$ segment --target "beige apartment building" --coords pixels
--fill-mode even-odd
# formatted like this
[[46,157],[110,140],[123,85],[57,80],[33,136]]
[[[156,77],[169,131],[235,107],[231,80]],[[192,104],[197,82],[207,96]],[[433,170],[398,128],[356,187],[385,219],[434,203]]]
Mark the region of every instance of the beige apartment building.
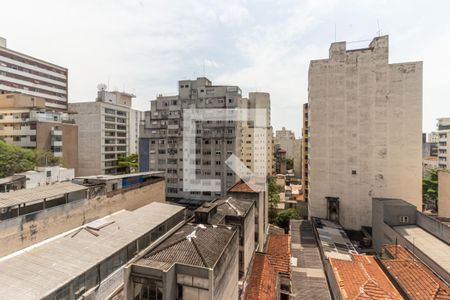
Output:
[[450,118],[441,118],[437,120],[437,131],[435,135],[438,145],[438,167],[446,170],[450,170]]
[[308,103],[304,103],[302,108],[303,110],[303,120],[302,137],[302,141],[301,145],[302,147],[302,151],[301,156],[302,154],[301,173],[302,173],[301,180],[304,198],[306,203],[308,201],[309,189],[309,175],[308,171],[309,157],[309,150],[308,146],[309,142],[309,121],[308,123],[309,116],[308,107]]
[[79,150],[79,176],[110,174],[120,174],[126,171],[123,167],[118,166],[118,157],[125,156],[138,152],[139,130],[139,126],[143,116],[143,112],[132,109],[132,99],[136,96],[123,92],[114,91],[112,92],[106,91],[106,86],[99,85],[99,89],[97,98],[95,102],[91,102],[69,103],[70,110],[74,112],[73,118],[79,126],[79,134],[78,138]]
[[0,37],[0,94],[16,92],[42,98],[45,99],[45,105],[47,109],[58,111],[67,111],[68,95],[68,69],[12,50],[7,47],[6,39]]
[[422,62],[389,63],[389,53],[388,36],[381,36],[373,39],[367,48],[348,50],[346,42],[331,43],[328,59],[311,60],[309,70],[308,123],[309,138],[308,149],[308,190],[309,215],[324,218],[338,220],[345,228],[357,230],[364,226],[371,226],[372,202],[373,197],[403,198],[420,209],[422,205],[421,193],[422,168],[421,164],[422,148]]
[[263,126],[255,126],[251,124],[245,124],[242,130],[242,140],[241,161],[257,176],[265,177],[274,174],[274,170],[273,129],[271,125],[270,111],[270,94],[261,92],[250,92],[248,100],[248,109],[262,109],[266,110],[266,124]]
[[54,156],[60,158],[64,167],[73,168],[77,169],[78,159],[78,126],[71,121],[68,112],[50,110],[48,107],[44,98],[16,93],[0,94],[0,139],[10,144],[16,145],[24,148],[35,149],[43,151],[51,151]]
[[289,130],[282,126],[282,130],[277,130],[275,134],[275,144],[279,144],[281,149],[285,150],[286,152],[286,157],[292,159],[294,158],[295,154],[294,155],[295,149],[295,135],[293,131]]

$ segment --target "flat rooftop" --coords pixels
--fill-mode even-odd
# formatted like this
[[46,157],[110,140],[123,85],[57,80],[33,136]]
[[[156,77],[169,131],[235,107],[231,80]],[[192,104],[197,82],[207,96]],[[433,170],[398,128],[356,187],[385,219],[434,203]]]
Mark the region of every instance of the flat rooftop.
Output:
[[[315,218],[315,226],[319,236],[319,242],[327,259],[334,258],[348,261],[352,260],[352,254],[357,253],[357,252],[347,235],[341,226],[333,222],[323,219]],[[317,220],[320,220],[320,224],[318,226]]]
[[394,226],[393,229],[400,234],[418,249],[422,252],[437,264],[450,273],[450,245],[442,241],[426,231],[420,227],[416,225],[406,225],[404,226]]
[[331,297],[318,247],[315,239],[311,222],[306,220],[290,220],[291,235],[292,275],[291,275],[293,294],[293,300],[307,300],[311,299],[324,300],[331,300]]
[[110,180],[126,178],[130,177],[145,176],[159,176],[164,175],[164,171],[151,171],[147,172],[133,173],[128,174],[112,175],[97,175],[85,176],[75,177],[75,179],[93,179]]
[[14,206],[20,204],[32,202],[45,199],[48,199],[64,195],[65,194],[85,190],[89,189],[87,187],[69,182],[62,182],[60,183],[55,183],[51,185],[38,187],[34,188],[26,189],[4,193],[0,193],[0,208],[4,208]]
[[96,232],[97,236],[84,229],[84,226],[69,231],[47,240],[4,257],[0,259],[0,299],[16,299],[19,293],[21,299],[39,299],[57,290],[66,284],[95,266],[102,261],[116,253],[127,245],[161,224],[184,209],[180,206],[154,202],[131,212],[124,210],[87,224],[86,226],[102,227]]

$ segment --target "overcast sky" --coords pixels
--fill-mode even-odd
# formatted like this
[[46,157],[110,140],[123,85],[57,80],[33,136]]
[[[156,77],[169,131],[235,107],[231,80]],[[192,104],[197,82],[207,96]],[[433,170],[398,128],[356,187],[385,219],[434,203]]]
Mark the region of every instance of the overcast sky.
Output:
[[[284,126],[300,134],[301,122],[301,105],[307,100],[307,72],[310,59],[327,58],[329,44],[335,41],[335,24],[337,41],[356,41],[367,40],[377,36],[380,26],[381,34],[390,34],[390,62],[424,61],[424,130],[428,132],[435,128],[435,118],[450,116],[450,40],[449,1],[377,0],[340,1],[336,0],[165,0],[28,0],[1,0],[0,36],[7,38],[9,48],[61,65],[69,69],[69,102],[88,101],[95,99],[98,82],[109,84],[110,89],[125,90],[136,94],[134,108],[148,110],[150,101],[158,94],[177,94],[177,80],[195,78],[203,75],[203,65],[207,76],[215,84],[240,85],[245,95],[250,91],[263,91],[271,93],[272,123],[276,130]],[[367,47],[368,42],[350,43],[347,48]]]

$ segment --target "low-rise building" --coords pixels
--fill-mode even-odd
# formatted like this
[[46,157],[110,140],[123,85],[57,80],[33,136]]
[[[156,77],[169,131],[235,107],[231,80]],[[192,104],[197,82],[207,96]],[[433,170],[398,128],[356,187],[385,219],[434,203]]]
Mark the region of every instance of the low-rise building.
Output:
[[0,296],[5,299],[81,299],[106,299],[123,285],[123,266],[140,252],[171,233],[176,226],[184,222],[185,212],[183,207],[161,203],[153,203],[131,212],[124,210],[112,215],[99,219],[13,254],[0,259],[0,282]]
[[450,282],[450,262],[448,254],[450,251],[450,229],[449,225],[423,213],[418,211],[415,206],[403,200],[399,199],[373,198],[373,221],[372,234],[374,250],[380,253],[384,245],[400,245],[408,249],[439,276],[447,282]]
[[218,225],[210,225],[186,223],[169,237],[135,261],[126,266],[124,274],[124,299],[165,299],[169,300],[182,299],[223,300],[238,299],[239,254],[239,239],[237,230],[234,226]]
[[44,98],[22,94],[14,93],[8,94],[0,94],[0,138],[6,142],[24,148],[39,150],[45,152],[50,151],[56,157],[61,158],[62,166],[70,168],[77,168],[78,162],[78,126],[71,120],[67,111],[51,110],[46,106],[46,102]]
[[387,272],[396,283],[399,290],[407,296],[405,298],[414,300],[427,299],[433,300],[444,299],[450,299],[450,287],[421,261],[407,249],[399,245],[387,245],[383,247],[383,251],[381,259],[379,260],[385,272]]
[[265,178],[253,178],[248,184],[242,180],[238,182],[228,190],[227,195],[239,200],[246,201],[255,202],[255,237],[256,249],[259,251],[263,251],[266,240],[267,233],[269,225],[268,218],[268,210],[269,208],[267,187],[265,183]]
[[220,225],[218,224],[235,226],[238,230],[239,240],[239,278],[242,279],[247,273],[249,265],[255,250],[255,201],[253,200],[245,201],[236,199],[232,197],[222,199],[218,199],[211,203],[205,203],[194,212],[195,216],[195,223],[201,224]]
[[165,181],[162,173],[152,172],[141,174],[130,174],[116,177],[112,176],[93,178],[78,178],[73,181],[79,183],[65,182],[4,193],[0,193],[0,239],[2,246],[0,250],[0,255],[6,255],[29,246],[86,223],[124,209],[131,211],[153,202],[165,202]]
[[319,250],[314,236],[312,224],[310,220],[290,220],[291,249],[291,257],[292,267],[291,275],[293,300],[307,300],[311,299],[322,300],[331,300],[331,296],[329,290]]
[[246,289],[244,295],[244,300],[276,299],[285,300],[290,299],[291,289],[291,259],[290,236],[286,234],[270,234],[265,248],[264,253],[256,252]]

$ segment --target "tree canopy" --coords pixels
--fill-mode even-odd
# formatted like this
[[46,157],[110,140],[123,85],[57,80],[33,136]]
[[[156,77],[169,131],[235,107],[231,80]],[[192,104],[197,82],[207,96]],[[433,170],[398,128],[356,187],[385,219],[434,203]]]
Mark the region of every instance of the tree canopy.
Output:
[[426,209],[431,209],[437,211],[438,207],[438,201],[437,203],[438,195],[438,174],[439,170],[437,169],[432,169],[427,172],[423,179],[423,201],[426,207]]
[[289,223],[290,219],[299,219],[299,215],[296,209],[292,208],[290,208],[277,213],[279,214],[275,217],[275,221],[274,223],[279,227],[286,229],[289,227]]
[[138,154],[132,154],[128,156],[120,156],[118,159],[118,165],[121,167],[125,167],[126,169],[126,173],[132,173],[137,172],[137,171],[139,167],[139,161]]
[[35,167],[40,166],[49,166],[58,165],[60,162],[59,158],[53,156],[52,152],[27,149],[18,146],[12,145],[0,140],[0,178],[10,176],[16,173],[19,173],[35,169]]

